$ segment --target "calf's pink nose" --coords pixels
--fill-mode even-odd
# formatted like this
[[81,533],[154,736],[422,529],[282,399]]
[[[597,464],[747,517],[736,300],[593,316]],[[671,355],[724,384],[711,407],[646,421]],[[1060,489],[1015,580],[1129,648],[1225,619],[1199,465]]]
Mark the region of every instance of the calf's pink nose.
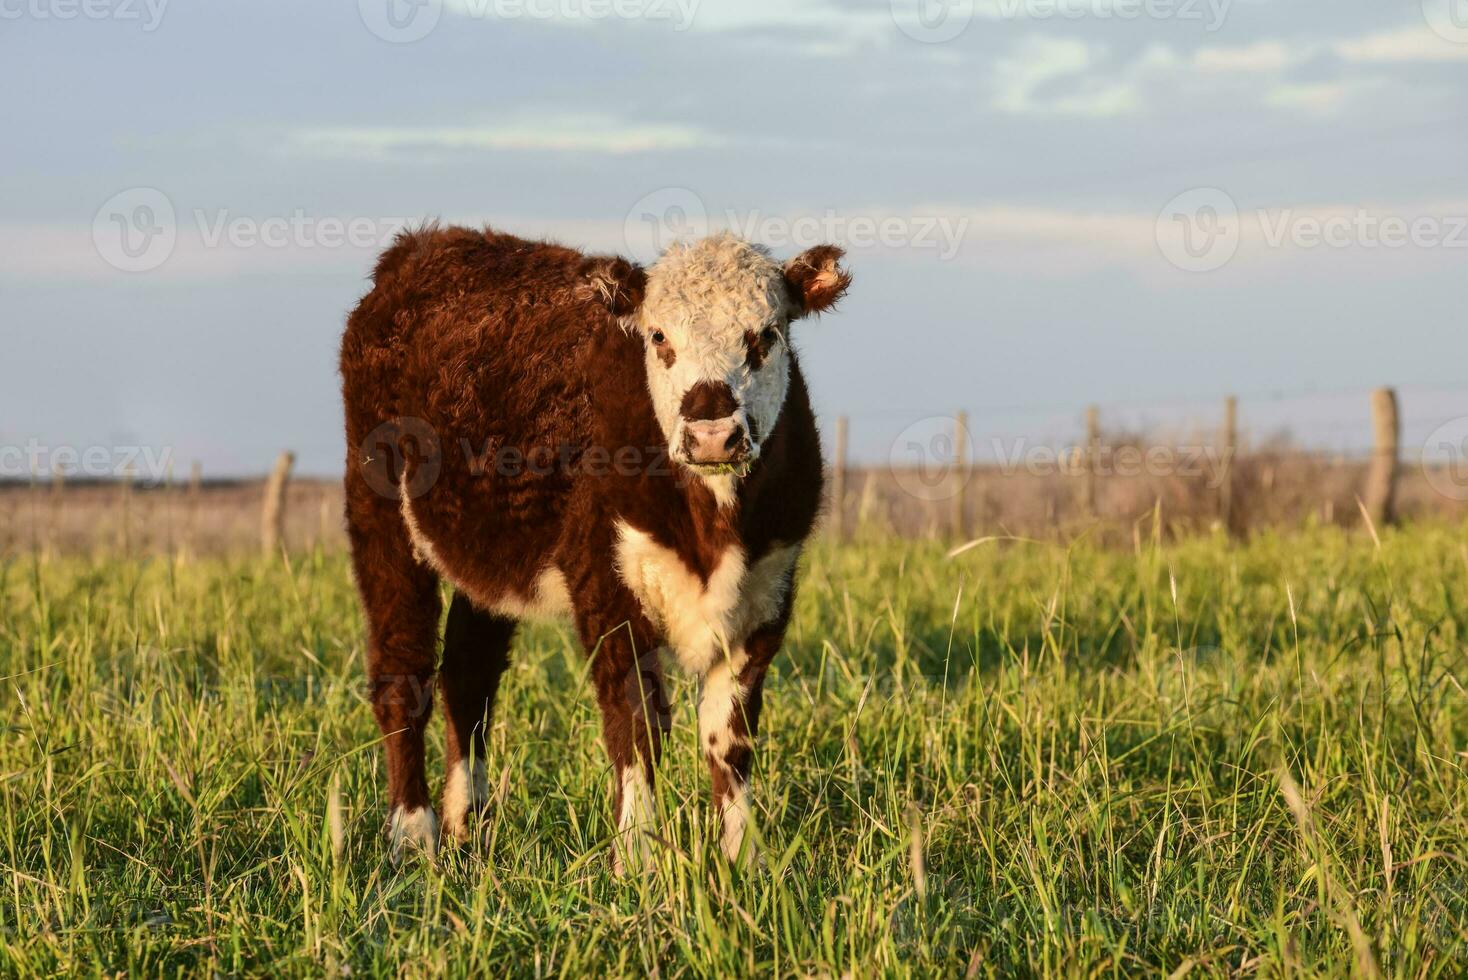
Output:
[[732,417],[715,420],[685,420],[685,448],[691,461],[695,463],[723,463],[733,461],[742,448],[743,430]]

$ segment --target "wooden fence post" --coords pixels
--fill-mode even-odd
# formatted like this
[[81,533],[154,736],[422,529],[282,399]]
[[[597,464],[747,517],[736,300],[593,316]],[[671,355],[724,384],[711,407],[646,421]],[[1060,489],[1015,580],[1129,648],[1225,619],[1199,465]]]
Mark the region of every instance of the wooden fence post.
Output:
[[969,481],[968,462],[968,419],[965,411],[960,410],[956,414],[954,422],[954,473],[953,478],[956,482],[952,503],[953,508],[952,513],[951,528],[955,537],[963,537],[966,532],[966,489]]
[[[878,483],[873,472],[869,470],[863,476],[861,491],[858,497],[855,516],[855,526],[859,528],[868,525],[871,521],[877,501]],[[884,517],[890,525],[890,514]]]
[[1098,407],[1093,405],[1086,409],[1086,443],[1084,463],[1085,493],[1085,504],[1087,515],[1094,518],[1099,514],[1099,503],[1098,472],[1101,441],[1100,413]]
[[324,488],[320,499],[319,528],[319,542],[318,547],[323,553],[329,547],[334,535],[334,529],[339,524],[341,519],[340,515],[333,506],[333,497],[329,488]]
[[30,469],[29,494],[29,504],[30,516],[28,521],[30,533],[32,558],[39,562],[43,557],[43,545],[40,521],[40,496],[39,467],[36,460],[32,459]]
[[132,548],[131,525],[132,494],[134,475],[134,466],[130,463],[125,466],[122,474],[119,495],[120,522],[118,543],[121,553],[125,556],[130,555]]
[[1368,514],[1377,527],[1389,526],[1395,521],[1396,484],[1399,467],[1400,424],[1398,400],[1394,388],[1381,388],[1373,392],[1371,400],[1374,429],[1374,448],[1367,481],[1365,502]]
[[202,464],[195,459],[191,464],[187,495],[187,510],[185,540],[180,552],[181,560],[186,561],[198,555],[198,543],[197,539],[202,483]]
[[837,541],[843,540],[845,529],[845,518],[847,459],[849,431],[849,420],[845,415],[837,417],[834,436],[834,454],[830,502],[830,532]]
[[176,557],[175,509],[174,504],[175,492],[173,463],[171,453],[166,464],[163,490],[165,517],[166,543],[166,554],[170,561]]
[[47,535],[47,552],[53,556],[58,556],[61,550],[60,539],[60,531],[64,505],[63,498],[65,491],[65,471],[61,466],[53,464],[51,480]]
[[1235,530],[1233,502],[1233,466],[1238,447],[1237,416],[1238,403],[1236,396],[1228,396],[1225,402],[1223,423],[1220,441],[1221,454],[1219,476],[1218,496],[1220,524],[1226,532],[1232,534]]
[[284,537],[285,495],[290,474],[295,458],[293,452],[285,451],[280,454],[266,483],[262,516],[261,545],[263,556],[270,557],[277,555],[282,547]]

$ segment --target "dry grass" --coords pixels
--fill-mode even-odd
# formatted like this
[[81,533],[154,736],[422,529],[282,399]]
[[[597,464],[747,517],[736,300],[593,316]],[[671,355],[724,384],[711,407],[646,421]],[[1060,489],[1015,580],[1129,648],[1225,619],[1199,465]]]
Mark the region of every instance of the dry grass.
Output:
[[[844,511],[846,528],[866,527],[905,537],[958,537],[997,533],[1068,541],[1080,535],[1130,546],[1139,521],[1149,525],[1160,511],[1164,536],[1173,538],[1212,531],[1219,522],[1219,490],[1211,474],[1105,475],[1097,479],[1095,513],[1089,508],[1085,477],[1078,473],[1007,473],[993,467],[976,467],[966,484],[963,534],[952,528],[951,477],[931,500],[912,494],[913,474],[885,468],[855,469],[848,474]],[[264,479],[205,483],[196,496],[183,487],[125,487],[119,483],[67,484],[59,495],[44,484],[0,483],[0,553],[13,555],[162,554],[224,555],[256,550],[259,545]],[[1234,530],[1244,533],[1325,525],[1360,527],[1358,496],[1364,491],[1367,463],[1280,448],[1239,458],[1234,469]],[[286,506],[285,545],[292,551],[343,547],[342,492],[339,480],[297,480],[290,482]],[[1419,466],[1402,466],[1397,507],[1403,520],[1459,520],[1468,515],[1468,503],[1438,494]]]

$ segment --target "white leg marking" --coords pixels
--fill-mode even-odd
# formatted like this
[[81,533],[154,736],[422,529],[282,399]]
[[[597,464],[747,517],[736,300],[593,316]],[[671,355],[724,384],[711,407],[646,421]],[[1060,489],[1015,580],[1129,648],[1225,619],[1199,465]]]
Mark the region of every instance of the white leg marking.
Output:
[[739,744],[748,742],[746,738],[736,737],[734,725],[737,712],[741,711],[745,692],[737,680],[737,673],[746,659],[742,651],[738,651],[731,661],[716,663],[706,677],[699,708],[699,728],[704,751],[711,765],[721,769],[729,787],[729,794],[719,806],[719,816],[722,826],[720,843],[723,851],[730,860],[750,862],[754,850],[752,841],[747,849],[744,845],[750,810],[747,787],[733,772],[728,762],[728,753]]
[[405,850],[420,850],[431,858],[436,853],[438,822],[432,807],[424,807],[411,810],[395,807],[392,811],[389,822],[388,833],[391,854],[394,861],[399,860]]
[[716,662],[705,677],[699,708],[699,726],[704,750],[710,757],[720,761],[732,746],[734,711],[739,710],[743,699],[743,693],[736,676],[747,659],[742,651],[736,651],[729,660]]
[[736,785],[721,809],[722,828],[721,845],[723,852],[730,861],[746,865],[750,864],[753,860],[755,848],[752,839],[745,848],[746,827],[749,821],[750,809],[746,787]]
[[621,780],[621,810],[618,821],[618,834],[614,849],[614,874],[620,877],[630,872],[641,872],[651,869],[654,859],[652,842],[645,833],[655,826],[655,806],[651,788],[642,771],[641,764],[623,770]]
[[467,816],[471,809],[478,810],[489,798],[486,768],[483,760],[475,759],[472,768],[468,759],[462,759],[448,771],[443,798],[443,825],[446,832],[461,840],[467,836]]

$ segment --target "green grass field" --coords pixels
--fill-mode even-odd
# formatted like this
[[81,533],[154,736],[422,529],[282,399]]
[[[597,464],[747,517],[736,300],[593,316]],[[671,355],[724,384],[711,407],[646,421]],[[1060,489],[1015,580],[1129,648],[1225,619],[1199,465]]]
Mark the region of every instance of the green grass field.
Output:
[[768,687],[754,792],[763,859],[749,874],[733,874],[710,843],[706,772],[696,744],[693,685],[677,682],[674,727],[659,786],[665,859],[654,876],[622,882],[609,875],[609,776],[581,657],[567,630],[541,626],[523,633],[502,696],[488,764],[498,794],[478,845],[390,867],[382,840],[384,781],[371,712],[363,698],[362,627],[344,556],[296,556],[291,568],[254,562],[9,561],[0,581],[0,666],[9,727],[0,748],[0,973],[292,974],[741,975],[1325,975],[1462,976],[1468,973],[1468,655],[1468,531],[1424,526],[1372,539],[1324,529],[1237,546],[1209,538],[1117,551],[1021,542],[990,542],[951,560],[936,543],[871,540],[809,554],[791,640]]

